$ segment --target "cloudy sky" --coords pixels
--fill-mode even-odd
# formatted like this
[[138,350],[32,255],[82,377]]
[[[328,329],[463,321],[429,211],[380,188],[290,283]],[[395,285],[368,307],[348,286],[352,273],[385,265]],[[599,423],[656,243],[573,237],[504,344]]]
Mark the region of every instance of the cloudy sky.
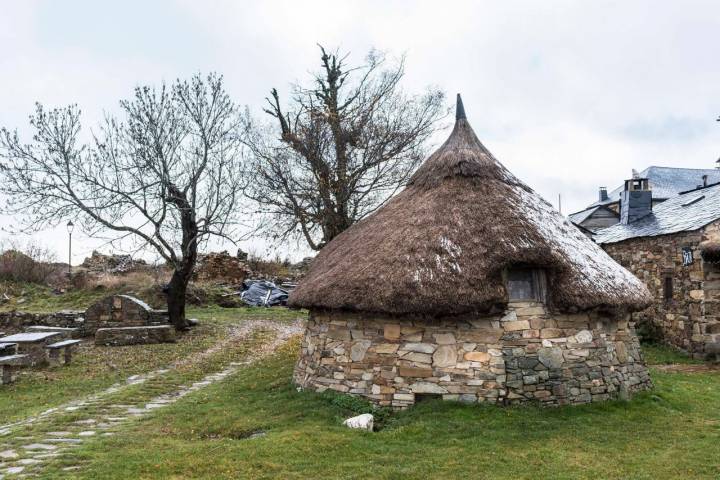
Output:
[[[595,199],[598,186],[616,187],[632,170],[654,165],[712,168],[720,153],[720,63],[717,37],[720,32],[720,4],[716,1],[505,1],[501,2],[373,1],[72,1],[3,0],[0,12],[0,126],[25,128],[35,100],[53,106],[77,102],[83,110],[85,125],[93,125],[104,111],[112,111],[137,83],[159,83],[198,72],[221,71],[235,100],[258,113],[270,87],[286,91],[290,82],[303,81],[318,64],[317,43],[351,52],[350,62],[359,63],[371,47],[407,57],[406,91],[416,92],[433,83],[452,96],[461,91],[469,118],[480,139],[509,169],[557,206],[557,195],[562,193],[564,214],[579,210]],[[67,236],[63,227],[36,237],[65,259]],[[79,262],[98,243],[81,235],[72,261]],[[257,239],[242,246],[266,253],[265,243]],[[304,253],[289,249],[296,258]]]

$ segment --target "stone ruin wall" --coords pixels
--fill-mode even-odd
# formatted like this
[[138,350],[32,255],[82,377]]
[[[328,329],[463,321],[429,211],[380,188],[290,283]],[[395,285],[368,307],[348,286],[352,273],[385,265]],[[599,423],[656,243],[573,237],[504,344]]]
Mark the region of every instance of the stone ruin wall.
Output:
[[76,328],[80,337],[94,336],[97,328],[133,327],[166,325],[169,321],[167,311],[152,309],[139,300],[135,301],[130,296],[116,295],[106,297],[93,304],[85,311],[74,311],[68,310],[51,313],[33,313],[18,311],[0,312],[0,332],[8,334],[24,332],[27,327],[36,326],[71,328]]
[[[631,239],[618,243],[602,245],[609,255],[645,283],[655,298],[654,304],[646,310],[633,314],[634,321],[639,325],[652,325],[662,333],[663,341],[687,352],[696,358],[703,358],[717,354],[720,343],[720,267],[703,262],[698,247],[700,242],[709,239],[720,240],[720,224],[716,222],[700,230],[669,235]],[[667,275],[673,278],[673,299],[667,302],[664,297],[664,280]],[[692,247],[694,261],[691,265],[683,266],[682,247]]]
[[330,390],[364,396],[378,405],[404,409],[425,395],[439,396],[447,400],[509,404],[536,402],[546,405],[580,404],[620,397],[652,387],[629,315],[619,319],[595,313],[551,316],[541,304],[514,303],[503,315],[457,319],[425,320],[418,318],[396,318],[340,312],[311,311],[299,359],[294,370],[294,380],[299,386],[319,391]]
[[32,313],[17,311],[0,312],[0,331],[9,334],[23,332],[27,327],[39,325],[51,327],[74,328],[82,328],[84,312],[80,311],[62,311],[54,313]]
[[88,335],[93,335],[98,328],[136,327],[154,325],[166,324],[168,320],[165,311],[155,311],[141,301],[125,295],[115,295],[106,297],[89,307],[85,313],[84,329]]

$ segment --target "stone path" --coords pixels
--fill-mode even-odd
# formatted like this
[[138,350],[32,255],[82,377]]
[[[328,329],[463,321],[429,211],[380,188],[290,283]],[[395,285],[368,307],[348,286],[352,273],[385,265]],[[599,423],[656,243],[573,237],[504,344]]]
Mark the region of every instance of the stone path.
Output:
[[[256,320],[243,323],[221,342],[200,354],[174,364],[168,368],[130,377],[123,383],[112,386],[100,392],[10,424],[0,426],[0,480],[14,478],[39,476],[45,464],[51,460],[69,460],[63,470],[72,471],[83,467],[72,463],[72,450],[84,442],[91,441],[95,438],[112,435],[119,429],[138,419],[151,414],[156,410],[172,404],[187,395],[202,389],[235,373],[242,368],[271,353],[292,336],[302,332],[300,320],[290,325],[264,320]],[[220,370],[189,384],[179,384],[172,379],[173,372],[179,367],[211,357],[232,343],[244,341],[259,330],[273,334],[273,339],[255,348],[239,362],[231,362]],[[121,401],[133,388],[133,402]]]

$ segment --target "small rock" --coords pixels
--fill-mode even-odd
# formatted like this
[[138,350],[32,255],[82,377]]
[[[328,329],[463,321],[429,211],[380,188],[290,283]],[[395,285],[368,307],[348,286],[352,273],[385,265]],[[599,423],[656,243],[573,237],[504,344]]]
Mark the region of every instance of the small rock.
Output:
[[576,334],[575,337],[577,343],[588,343],[592,342],[593,338],[592,332],[588,330],[582,330]]
[[97,421],[93,419],[88,419],[86,420],[81,420],[74,422],[75,424],[82,425],[93,424],[97,423]]
[[12,450],[7,450],[0,452],[0,459],[14,459],[19,457],[18,453],[16,451]]
[[417,393],[424,394],[422,393],[435,394],[447,394],[448,392],[446,389],[434,383],[428,382],[417,382],[410,385],[410,388],[413,393]]
[[373,431],[374,422],[374,418],[372,414],[361,414],[361,415],[347,419],[342,423],[349,428],[354,429],[361,429],[369,431]]
[[11,467],[5,470],[5,473],[10,474],[18,474],[24,471],[25,469],[25,467],[21,466],[17,466],[19,467]]
[[78,436],[83,437],[87,437],[95,435],[97,433],[94,431],[83,431],[78,433]]

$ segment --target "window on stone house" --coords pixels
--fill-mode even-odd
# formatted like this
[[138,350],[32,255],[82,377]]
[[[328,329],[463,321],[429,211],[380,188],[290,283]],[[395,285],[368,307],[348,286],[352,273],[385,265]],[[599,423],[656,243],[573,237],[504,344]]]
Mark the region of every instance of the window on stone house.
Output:
[[545,301],[545,272],[540,269],[515,267],[508,269],[506,278],[509,301]]
[[663,297],[666,302],[671,301],[673,297],[673,280],[672,276],[667,275],[664,279],[663,290]]

